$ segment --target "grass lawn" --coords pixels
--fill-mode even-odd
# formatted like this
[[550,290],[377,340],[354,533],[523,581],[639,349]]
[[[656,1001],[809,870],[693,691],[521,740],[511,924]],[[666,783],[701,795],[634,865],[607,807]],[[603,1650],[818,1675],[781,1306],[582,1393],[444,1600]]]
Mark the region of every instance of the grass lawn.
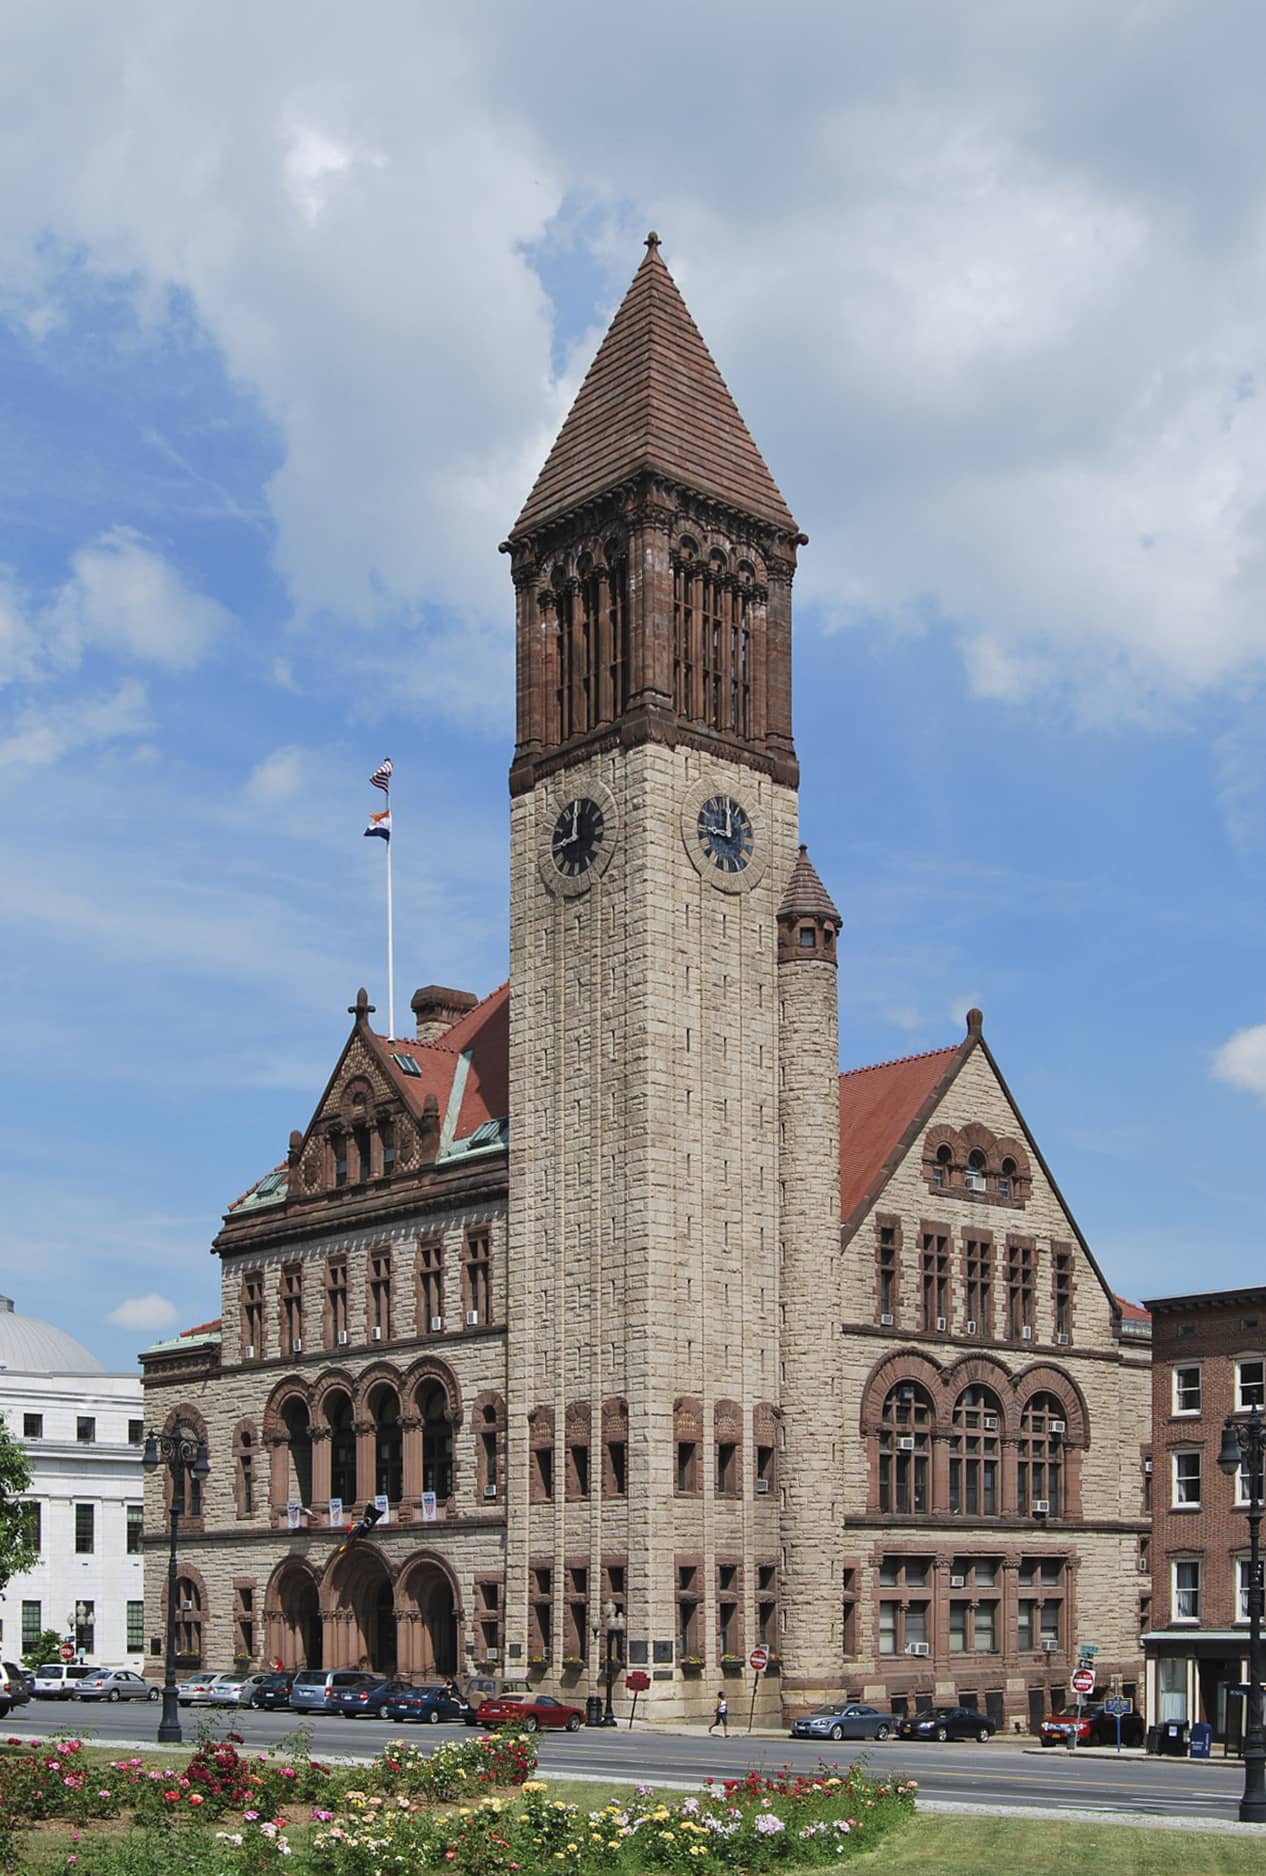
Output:
[[1058,1823],[1043,1819],[916,1816],[908,1827],[886,1839],[881,1847],[848,1862],[848,1872],[884,1871],[884,1876],[985,1876],[991,1872],[1005,1872],[1005,1876],[1070,1876],[1070,1872],[1099,1872],[1103,1876],[1261,1876],[1266,1869],[1266,1839],[1155,1829],[1129,1824],[1106,1826],[1078,1822]]

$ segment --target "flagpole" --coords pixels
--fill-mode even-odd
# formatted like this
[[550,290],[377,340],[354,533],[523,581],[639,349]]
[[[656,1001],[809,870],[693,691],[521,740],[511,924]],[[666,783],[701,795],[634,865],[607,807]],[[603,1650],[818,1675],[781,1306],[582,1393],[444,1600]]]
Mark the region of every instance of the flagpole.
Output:
[[[393,923],[392,860],[393,839],[389,838],[387,842],[386,867],[387,958],[388,1012],[388,1038],[395,1038],[394,1010],[394,956]],[[388,792],[387,805],[390,810],[390,797]]]

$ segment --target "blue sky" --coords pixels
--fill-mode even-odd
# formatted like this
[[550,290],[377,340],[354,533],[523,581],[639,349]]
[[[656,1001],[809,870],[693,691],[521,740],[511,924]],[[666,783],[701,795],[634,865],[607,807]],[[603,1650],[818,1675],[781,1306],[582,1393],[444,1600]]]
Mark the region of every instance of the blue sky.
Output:
[[752,0],[642,7],[636,35],[569,0],[440,10],[386,0],[367,18],[332,5],[137,4],[124,13],[47,0],[8,10],[0,36],[0,852],[6,1055],[0,1287],[120,1367],[159,1332],[216,1314],[218,1268],[206,1252],[224,1205],[278,1158],[320,1093],[361,981],[385,1013],[380,846],[361,838],[375,763],[396,761],[397,1003],[432,979],[487,991],[504,976],[513,612],[503,539],[651,227],[810,543],[797,584],[796,690],[804,836],[847,921],[840,976],[843,1061],[877,1061],[955,1039],[970,1003],[1111,1282],[1133,1296],[1261,1279],[1266,1202],[1254,1181],[1266,1114],[1266,702],[1265,137],[1256,89],[1266,34],[1257,8],[1142,4],[1104,20],[1090,5],[796,4],[776,37]]

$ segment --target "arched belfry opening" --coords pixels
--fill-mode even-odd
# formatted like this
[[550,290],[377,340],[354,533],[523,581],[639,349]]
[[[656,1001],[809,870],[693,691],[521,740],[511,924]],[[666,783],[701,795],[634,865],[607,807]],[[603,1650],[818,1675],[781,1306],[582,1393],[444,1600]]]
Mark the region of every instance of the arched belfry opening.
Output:
[[449,1676],[457,1671],[459,1657],[458,1612],[452,1578],[437,1560],[423,1557],[406,1567],[401,1577],[397,1598],[398,1631],[400,1639],[399,1671],[425,1678]]
[[283,1562],[276,1573],[265,1606],[267,1659],[280,1661],[284,1669],[321,1668],[326,1665],[323,1656],[323,1627],[317,1583],[308,1568],[300,1562]]
[[332,1640],[330,1652],[335,1656],[323,1664],[335,1668],[367,1668],[387,1675],[396,1672],[398,1660],[397,1629],[390,1574],[379,1552],[360,1544],[331,1565],[323,1600]]

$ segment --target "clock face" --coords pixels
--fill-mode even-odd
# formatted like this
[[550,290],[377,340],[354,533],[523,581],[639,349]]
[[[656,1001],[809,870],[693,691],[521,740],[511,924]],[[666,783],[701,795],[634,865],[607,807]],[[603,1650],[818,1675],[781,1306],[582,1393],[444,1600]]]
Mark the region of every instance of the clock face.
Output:
[[705,801],[699,811],[697,822],[698,839],[706,855],[720,871],[731,874],[743,872],[752,858],[754,839],[752,825],[748,815],[740,803],[728,795],[718,794]]
[[553,828],[551,848],[554,863],[559,873],[566,878],[575,878],[587,872],[599,856],[605,839],[606,825],[604,814],[597,802],[587,797],[579,797],[566,804],[559,813]]

